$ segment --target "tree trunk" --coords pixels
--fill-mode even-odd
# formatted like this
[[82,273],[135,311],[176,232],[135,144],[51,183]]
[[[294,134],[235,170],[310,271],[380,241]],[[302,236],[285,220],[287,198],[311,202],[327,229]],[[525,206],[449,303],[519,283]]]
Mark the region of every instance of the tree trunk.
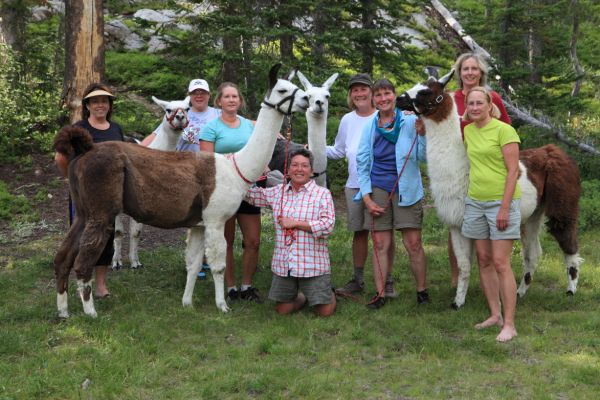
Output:
[[529,82],[533,84],[542,84],[542,79],[541,74],[537,66],[538,60],[540,60],[542,56],[542,44],[540,39],[534,27],[530,27],[528,33],[528,60],[529,78]]
[[92,82],[103,82],[105,77],[104,45],[103,0],[65,0],[65,74],[63,90],[63,105],[69,109],[71,123],[81,118],[81,99],[83,90]]
[[[373,30],[375,27],[376,7],[371,0],[361,0],[361,6],[362,12],[361,19],[362,29],[367,30]],[[371,75],[373,74],[373,66],[374,54],[371,43],[366,40],[358,44],[361,52],[361,71],[368,73]]]
[[573,22],[571,39],[570,44],[570,56],[573,63],[574,69],[577,77],[572,91],[570,96],[574,97],[578,96],[581,88],[583,77],[586,74],[580,63],[578,59],[577,52],[577,43],[579,35],[579,19],[578,0],[572,0],[571,3],[571,7],[570,7],[573,12]]
[[15,51],[20,52],[24,46],[24,34],[26,21],[30,12],[26,5],[20,0],[3,0],[0,6],[0,43],[5,43]]

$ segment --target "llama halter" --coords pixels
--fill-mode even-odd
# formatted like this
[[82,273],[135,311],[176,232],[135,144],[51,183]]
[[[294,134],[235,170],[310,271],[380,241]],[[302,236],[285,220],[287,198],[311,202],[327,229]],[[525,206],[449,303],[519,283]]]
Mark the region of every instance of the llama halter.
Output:
[[[290,116],[292,113],[292,108],[293,106],[296,93],[299,91],[299,88],[295,88],[291,94],[289,96],[285,97],[277,103],[275,104],[269,102],[266,97],[263,101],[263,104],[278,111],[287,116]],[[289,105],[286,112],[281,107],[288,99],[289,101]]]
[[175,130],[180,130],[184,129],[188,126],[189,122],[186,117],[186,121],[187,120],[185,125],[180,127],[173,125],[173,121],[180,111],[185,115],[186,115],[186,111],[182,108],[175,108],[177,109],[173,110],[169,117],[166,118],[169,123],[170,126]]

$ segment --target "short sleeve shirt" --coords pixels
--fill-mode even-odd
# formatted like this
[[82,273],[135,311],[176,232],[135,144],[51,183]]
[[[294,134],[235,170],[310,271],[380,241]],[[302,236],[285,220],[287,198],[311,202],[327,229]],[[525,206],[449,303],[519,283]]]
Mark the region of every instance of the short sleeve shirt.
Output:
[[[503,146],[510,143],[520,143],[519,136],[513,127],[494,118],[482,128],[478,128],[475,123],[470,124],[465,127],[465,145],[470,163],[469,185],[468,196],[474,200],[485,201],[501,200],[504,194],[507,172],[502,151]],[[513,200],[522,197],[518,181],[514,191]]]
[[214,119],[210,121],[202,128],[199,139],[204,141],[213,142],[215,146],[215,152],[222,154],[234,153],[242,149],[248,141],[253,131],[254,127],[251,121],[238,115],[240,123],[235,129],[228,126],[219,118]]

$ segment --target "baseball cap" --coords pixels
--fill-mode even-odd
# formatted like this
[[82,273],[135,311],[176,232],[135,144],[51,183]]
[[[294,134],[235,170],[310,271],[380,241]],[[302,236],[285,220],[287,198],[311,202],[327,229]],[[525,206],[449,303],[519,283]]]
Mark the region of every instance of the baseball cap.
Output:
[[210,93],[209,85],[208,84],[206,80],[202,79],[195,79],[189,82],[188,93],[192,93],[195,90],[200,89]]
[[349,81],[348,88],[351,88],[353,85],[358,84],[362,84],[367,86],[372,87],[373,83],[371,78],[369,74],[363,73],[358,73],[351,77]]

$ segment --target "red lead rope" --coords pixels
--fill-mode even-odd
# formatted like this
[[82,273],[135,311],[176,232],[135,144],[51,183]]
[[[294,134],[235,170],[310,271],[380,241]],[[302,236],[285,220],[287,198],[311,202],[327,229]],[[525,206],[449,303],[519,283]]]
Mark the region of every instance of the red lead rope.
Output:
[[[372,217],[371,222],[371,235],[373,243],[375,260],[377,265],[377,270],[382,283],[382,289],[369,303],[375,302],[378,298],[383,296],[385,289],[385,282],[386,276],[384,278],[381,270],[381,266],[378,253],[377,248],[376,232],[374,228],[375,221],[375,217]],[[407,164],[418,137],[416,134],[415,137],[396,180],[392,190],[387,198],[386,203],[384,208],[384,212],[388,209],[393,197],[394,193]]]
[[[283,217],[283,201],[284,199],[286,182],[288,170],[288,160],[289,144],[291,140],[292,135],[291,120],[290,120],[286,135],[287,137],[285,148],[284,159],[284,169],[283,173],[284,177],[284,180],[282,184],[282,190],[280,202],[280,213],[279,218]],[[286,246],[289,246],[295,241],[296,237],[294,229],[290,228],[282,228],[284,233],[284,242]]]

